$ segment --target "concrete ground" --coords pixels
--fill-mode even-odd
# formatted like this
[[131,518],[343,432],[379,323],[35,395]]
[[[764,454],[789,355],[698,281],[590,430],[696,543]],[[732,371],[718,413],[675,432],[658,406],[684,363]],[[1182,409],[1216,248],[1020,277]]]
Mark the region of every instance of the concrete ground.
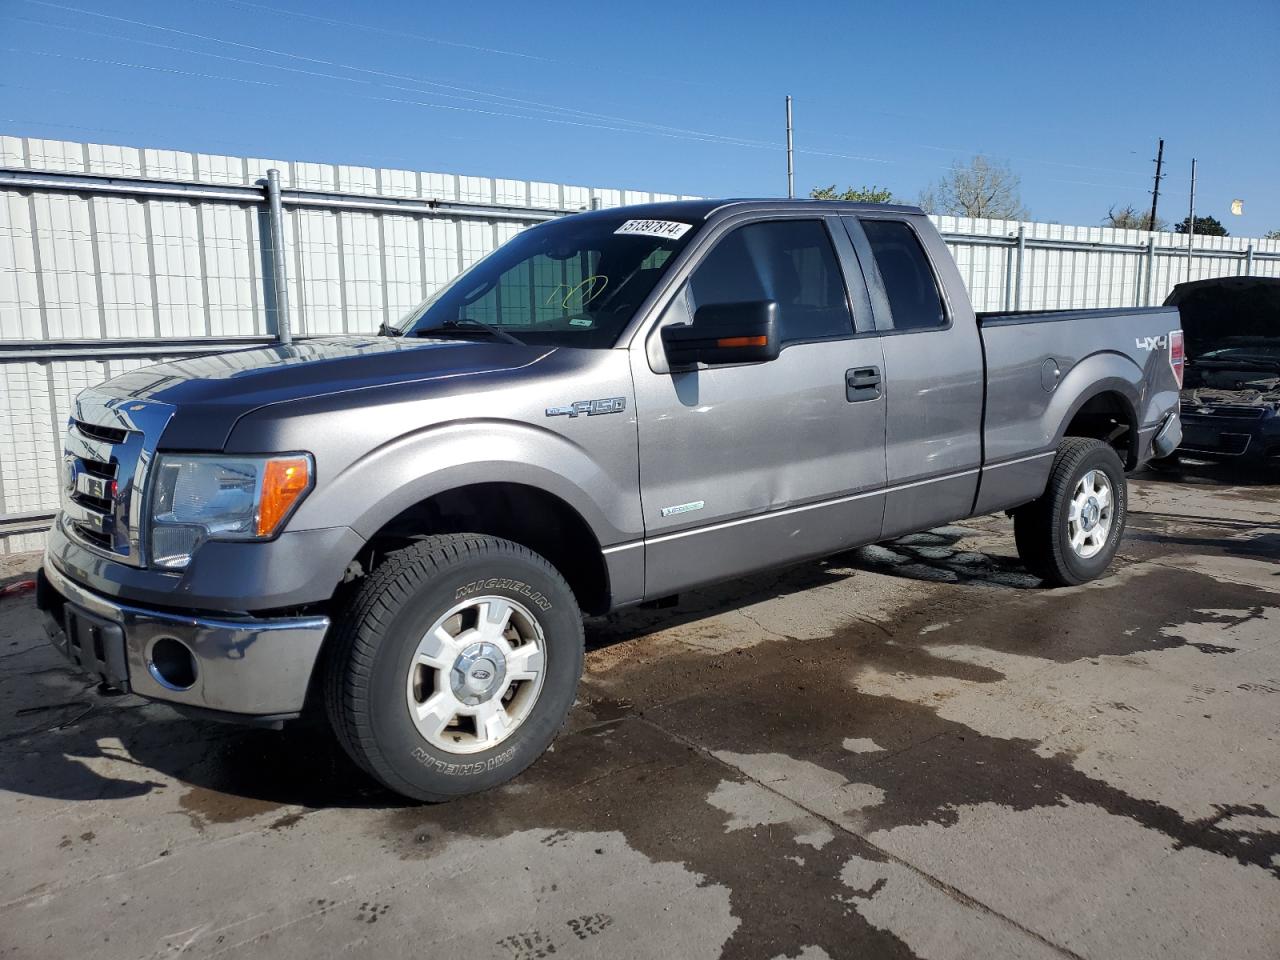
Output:
[[[1280,957],[1280,489],[1193,468],[1183,475],[1142,477],[1133,483],[1131,528],[1111,576],[1085,588],[1041,590],[1013,558],[1009,521],[992,517],[696,593],[672,610],[639,611],[592,623],[581,699],[555,748],[514,783],[489,794],[437,807],[407,805],[372,784],[315,731],[262,732],[193,721],[131,697],[105,698],[65,667],[43,640],[29,596],[0,600],[0,957],[456,957],[528,960],[539,957],[794,957],[1269,958]],[[0,584],[22,576],[37,560],[28,555],[0,570]]]

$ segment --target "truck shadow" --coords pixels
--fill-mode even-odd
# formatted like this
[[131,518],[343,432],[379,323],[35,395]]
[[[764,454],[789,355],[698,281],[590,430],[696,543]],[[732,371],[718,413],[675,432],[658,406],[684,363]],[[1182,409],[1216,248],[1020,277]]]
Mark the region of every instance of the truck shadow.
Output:
[[979,535],[980,531],[962,526],[947,526],[858,549],[842,556],[855,567],[893,576],[929,582],[953,584],[975,584],[1002,588],[1035,589],[1043,586],[1041,579],[1030,573],[1018,558],[964,548],[960,542]]
[[[1190,459],[1181,459],[1172,463],[1163,463],[1158,467],[1149,465],[1133,475],[1135,479],[1182,485],[1217,486],[1235,486],[1255,488],[1268,488],[1280,499],[1280,465],[1257,464],[1253,465],[1229,461],[1225,462],[1201,461]],[[1269,491],[1261,489],[1256,492],[1264,495]]]
[[[52,650],[34,641],[23,655],[0,661],[0,686],[25,687],[22,703],[41,704],[0,720],[0,747],[19,748],[31,759],[0,765],[0,789],[68,801],[122,800],[173,787],[154,773],[189,785],[180,804],[197,827],[255,816],[278,806],[327,807],[399,807],[405,801],[380,787],[344,754],[317,713],[280,731],[253,729],[182,717],[167,707],[130,696],[112,696],[83,682]],[[596,650],[782,597],[847,581],[865,571],[939,584],[985,584],[1029,587],[1038,583],[1009,560],[962,549],[961,540],[978,532],[968,528],[952,527],[744,578],[685,594],[677,606],[661,609],[636,609],[587,621],[587,647]],[[30,598],[11,602],[25,609],[33,638],[39,627]]]

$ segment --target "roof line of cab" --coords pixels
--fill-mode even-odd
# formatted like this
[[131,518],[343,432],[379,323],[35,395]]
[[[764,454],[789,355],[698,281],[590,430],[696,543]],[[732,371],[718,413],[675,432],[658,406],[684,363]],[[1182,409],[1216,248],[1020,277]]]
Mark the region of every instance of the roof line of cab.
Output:
[[715,215],[731,211],[771,210],[821,210],[833,213],[859,214],[885,212],[922,215],[923,211],[918,206],[848,201],[775,198],[727,198],[719,199],[673,200],[606,208],[583,212],[578,216],[614,216],[625,213],[650,219],[676,219],[706,221]]
[[707,212],[707,217],[730,208],[744,207],[749,210],[754,208],[767,209],[779,207],[808,209],[817,208],[829,210],[835,213],[843,212],[852,213],[885,212],[916,214],[924,214],[919,207],[912,205],[836,200],[821,200],[792,198],[736,198],[723,200]]

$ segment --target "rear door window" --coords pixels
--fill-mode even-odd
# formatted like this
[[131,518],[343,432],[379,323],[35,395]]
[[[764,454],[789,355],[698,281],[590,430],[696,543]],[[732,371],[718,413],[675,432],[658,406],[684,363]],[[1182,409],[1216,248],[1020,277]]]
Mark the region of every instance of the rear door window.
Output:
[[921,244],[913,229],[904,221],[863,219],[860,223],[870,245],[891,311],[893,328],[898,331],[919,331],[945,328],[948,323],[947,316],[934,274]]
[[692,310],[711,304],[775,300],[778,305],[780,343],[852,336],[853,323],[843,276],[826,226],[819,220],[780,220],[745,225],[724,236],[693,273],[689,285]]

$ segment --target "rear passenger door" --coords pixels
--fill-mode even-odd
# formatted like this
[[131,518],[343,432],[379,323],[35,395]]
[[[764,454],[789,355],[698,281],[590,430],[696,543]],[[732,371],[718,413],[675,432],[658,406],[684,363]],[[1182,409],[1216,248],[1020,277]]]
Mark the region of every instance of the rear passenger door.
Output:
[[[710,237],[659,320],[632,352],[640,446],[640,485],[646,535],[646,596],[659,597],[696,585],[874,540],[881,530],[884,480],[884,406],[877,383],[881,364],[879,341],[852,247],[838,219],[807,216],[722,224]],[[773,361],[671,371],[663,365],[660,328],[670,323],[687,323],[701,305],[775,300],[781,352]]]
[[962,282],[950,254],[934,230],[917,230],[911,216],[886,214],[843,218],[863,266],[883,351],[886,412],[886,455],[887,487],[882,537],[890,537],[965,517],[972,509],[980,473],[984,364],[974,315],[967,299],[957,304],[946,297],[946,289],[963,290]]

